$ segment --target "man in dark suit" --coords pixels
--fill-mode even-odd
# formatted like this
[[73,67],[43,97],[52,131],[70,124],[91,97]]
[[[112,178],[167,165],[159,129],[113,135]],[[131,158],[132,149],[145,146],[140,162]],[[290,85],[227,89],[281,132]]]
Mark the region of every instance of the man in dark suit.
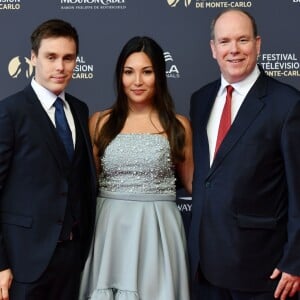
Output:
[[[54,19],[43,23],[32,33],[31,40],[32,44],[31,61],[35,68],[35,76],[30,85],[23,90],[0,101],[0,289],[0,299],[23,300],[52,299],[73,300],[77,299],[80,275],[88,249],[93,229],[96,191],[96,176],[88,130],[88,110],[87,105],[64,91],[71,79],[78,52],[78,36],[75,28],[65,21]],[[60,137],[63,125],[67,137]],[[55,105],[58,101],[60,109]]]
[[[231,9],[220,13],[212,23],[211,49],[213,57],[217,60],[221,73],[221,78],[201,88],[191,96],[191,118],[193,130],[195,170],[193,184],[193,202],[189,244],[192,275],[193,299],[216,300],[249,300],[294,299],[300,286],[300,183],[299,179],[300,165],[300,93],[295,89],[267,76],[257,64],[261,43],[253,17],[244,11]],[[226,97],[227,84],[233,87],[232,97],[228,91],[228,101],[231,105],[228,118],[232,120],[229,130],[223,120],[223,109]],[[223,141],[219,141],[219,125],[220,121],[226,134]],[[221,145],[216,150],[216,143]]]

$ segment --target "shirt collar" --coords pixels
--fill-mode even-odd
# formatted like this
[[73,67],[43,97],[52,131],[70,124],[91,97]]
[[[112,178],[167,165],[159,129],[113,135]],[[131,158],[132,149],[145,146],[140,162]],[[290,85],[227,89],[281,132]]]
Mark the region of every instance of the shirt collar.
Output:
[[222,74],[221,77],[221,81],[220,94],[225,93],[226,91],[226,86],[229,85],[233,86],[235,91],[243,96],[246,96],[249,91],[257,79],[259,77],[260,73],[258,66],[256,65],[253,71],[243,80],[239,82],[231,84],[228,83],[223,76]]
[[46,109],[50,109],[53,105],[57,97],[60,97],[65,103],[65,93],[64,91],[60,94],[58,96],[54,94],[47,89],[41,85],[33,78],[31,82],[31,85],[37,96],[39,100]]

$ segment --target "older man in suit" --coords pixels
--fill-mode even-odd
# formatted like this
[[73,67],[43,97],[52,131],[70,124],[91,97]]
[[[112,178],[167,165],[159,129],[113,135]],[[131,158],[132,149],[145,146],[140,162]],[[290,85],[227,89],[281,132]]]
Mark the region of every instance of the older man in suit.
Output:
[[50,299],[73,300],[77,298],[81,270],[87,254],[93,228],[96,192],[96,176],[88,130],[88,110],[87,105],[64,91],[71,79],[78,52],[78,36],[75,28],[65,21],[54,19],[45,22],[38,26],[31,36],[32,46],[31,60],[35,68],[35,76],[30,85],[23,90],[0,101],[0,289],[0,299],[25,300]]
[[245,11],[232,9],[221,12],[212,23],[211,51],[220,66],[221,78],[201,88],[191,96],[191,116],[193,131],[195,170],[193,184],[193,206],[189,242],[193,285],[193,299],[216,300],[249,300],[294,299],[300,286],[300,183],[299,179],[300,163],[300,93],[295,89],[267,76],[257,64],[257,58],[260,52],[261,42],[253,17]]

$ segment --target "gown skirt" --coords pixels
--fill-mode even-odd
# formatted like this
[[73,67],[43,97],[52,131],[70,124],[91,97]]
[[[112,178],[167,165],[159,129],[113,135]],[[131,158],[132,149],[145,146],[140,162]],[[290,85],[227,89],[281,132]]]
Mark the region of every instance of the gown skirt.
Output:
[[102,191],[97,200],[96,225],[92,245],[82,276],[79,299],[84,300],[88,299],[93,300],[189,300],[189,293],[187,259],[186,242],[185,233],[181,215],[176,204],[174,194],[123,193]]

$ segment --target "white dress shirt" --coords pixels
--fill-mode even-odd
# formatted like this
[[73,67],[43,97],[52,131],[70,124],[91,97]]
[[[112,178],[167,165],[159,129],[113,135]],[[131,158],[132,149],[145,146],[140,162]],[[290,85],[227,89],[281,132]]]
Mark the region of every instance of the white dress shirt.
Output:
[[31,84],[31,85],[37,96],[42,106],[48,115],[50,119],[56,128],[55,119],[55,108],[53,105],[57,97],[61,98],[64,104],[64,109],[69,126],[72,133],[72,137],[74,146],[75,148],[76,136],[76,132],[74,120],[70,107],[68,103],[65,99],[65,95],[64,91],[59,95],[58,96],[52,93],[48,90],[35,81],[33,77]]
[[[216,143],[221,115],[225,104],[226,96],[226,87],[229,83],[221,75],[221,85],[212,108],[211,112],[207,126],[207,133],[209,145],[210,157],[210,165],[212,164],[214,157]],[[252,73],[242,81],[236,83],[230,84],[235,89],[234,90],[232,96],[231,118],[232,124],[238,112],[240,107],[249,91],[259,76],[260,72],[258,66],[256,66]]]

